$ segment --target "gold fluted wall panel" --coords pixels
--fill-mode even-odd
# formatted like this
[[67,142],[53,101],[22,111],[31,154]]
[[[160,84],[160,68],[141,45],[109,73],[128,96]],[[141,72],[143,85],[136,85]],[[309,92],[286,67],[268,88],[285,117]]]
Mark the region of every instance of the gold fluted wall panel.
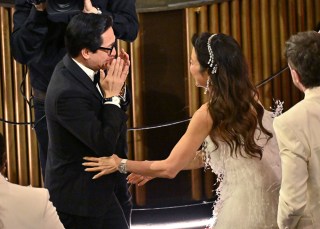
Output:
[[[258,83],[286,67],[286,62],[283,57],[284,44],[291,34],[295,34],[299,31],[312,30],[320,21],[320,0],[233,0],[187,9],[146,13],[139,13],[140,31],[137,40],[129,45],[124,43],[120,45],[130,52],[132,60],[130,85],[133,93],[133,104],[129,114],[128,127],[139,127],[179,120],[190,117],[205,99],[203,92],[195,87],[194,82],[188,71],[188,65],[191,49],[190,39],[194,33],[209,31],[215,33],[224,33],[232,35],[241,45],[248,62],[253,82]],[[20,85],[25,77],[27,82],[22,88],[27,98],[30,98],[30,86],[27,68],[14,61],[11,55],[9,42],[12,29],[12,21],[13,9],[0,7],[0,48],[1,52],[0,69],[0,118],[16,122],[32,122],[33,115],[22,95]],[[131,189],[137,206],[154,205],[167,200],[170,204],[174,200],[183,202],[212,199],[215,195],[212,190],[217,178],[211,173],[200,170],[196,170],[189,172],[184,172],[172,181],[160,179],[149,182],[146,186]],[[7,175],[11,182],[25,185],[42,186],[35,133],[30,125],[14,125],[1,122],[0,131],[5,136],[7,148],[8,166]],[[187,124],[180,126],[175,126],[161,130],[133,130],[129,132],[129,157],[139,160],[161,159],[166,157],[175,143],[186,129]],[[292,85],[289,72],[285,71],[273,80],[259,88],[260,98],[265,107],[269,109],[272,105],[273,99],[282,99],[286,110],[303,98],[302,94]],[[170,192],[162,191],[170,186]],[[166,99],[171,102],[166,103],[161,99]],[[161,31],[154,35],[157,28]],[[151,111],[158,107],[156,112]]]
[[[21,91],[25,92],[26,98],[30,98],[30,87],[28,73],[26,67],[19,64],[12,60],[10,49],[10,34],[12,30],[12,20],[13,10],[9,8],[0,7],[1,39],[1,95],[0,118],[4,119],[11,122],[22,123],[30,123],[32,119],[32,112],[27,105],[21,93]],[[31,126],[27,124],[15,125],[8,123],[1,122],[1,132],[5,137],[7,153],[8,166],[7,174],[8,178],[11,182],[18,183],[22,185],[31,185],[37,187],[42,186],[42,181],[39,169],[39,165],[36,136]],[[26,81],[23,85],[22,82],[25,79]]]

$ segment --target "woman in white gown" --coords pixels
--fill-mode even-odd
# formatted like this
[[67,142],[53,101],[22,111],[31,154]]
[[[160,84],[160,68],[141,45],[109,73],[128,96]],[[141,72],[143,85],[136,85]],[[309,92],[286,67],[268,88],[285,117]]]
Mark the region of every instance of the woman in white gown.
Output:
[[[136,161],[122,159],[116,156],[98,158],[86,156],[84,165],[87,172],[98,172],[92,179],[96,179],[103,175],[111,173],[118,170],[123,173],[131,172],[128,178],[131,183],[142,185],[154,177],[174,178],[178,172],[184,169],[192,169],[205,166],[211,168],[218,176],[220,183],[218,190],[218,198],[214,205],[213,216],[209,228],[222,229],[241,228],[246,229],[277,228],[276,220],[279,190],[281,176],[280,161],[277,145],[272,126],[272,113],[265,110],[258,99],[258,92],[249,79],[247,65],[239,45],[232,37],[222,34],[203,33],[198,36],[194,36],[192,40],[193,46],[190,62],[190,73],[194,78],[197,86],[205,88],[205,94],[208,94],[208,102],[202,105],[194,114],[186,132],[173,149],[167,159],[156,161]],[[202,146],[202,151],[196,151]]]

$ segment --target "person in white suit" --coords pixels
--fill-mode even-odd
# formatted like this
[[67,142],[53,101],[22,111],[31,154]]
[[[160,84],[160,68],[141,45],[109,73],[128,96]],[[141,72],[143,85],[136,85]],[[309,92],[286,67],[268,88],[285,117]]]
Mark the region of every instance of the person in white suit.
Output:
[[63,229],[64,227],[60,221],[55,208],[49,198],[48,190],[43,188],[36,188],[23,186],[11,183],[4,177],[6,161],[4,142],[3,136],[0,132],[0,172],[1,170],[0,179],[0,229]]
[[314,31],[308,31],[299,33],[290,37],[286,44],[285,54],[287,59],[294,85],[305,94],[305,98],[280,116],[276,117],[273,124],[280,150],[282,169],[282,178],[279,201],[277,221],[279,228],[294,229],[292,228],[304,229],[308,228],[316,229],[320,228],[320,34]]

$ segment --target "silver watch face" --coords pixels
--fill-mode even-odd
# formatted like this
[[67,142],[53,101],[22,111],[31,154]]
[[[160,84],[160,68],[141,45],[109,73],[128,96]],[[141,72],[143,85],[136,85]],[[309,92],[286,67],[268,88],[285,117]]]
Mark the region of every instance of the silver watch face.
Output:
[[112,96],[112,102],[119,103],[120,105],[120,98],[118,96],[114,96],[113,98]]

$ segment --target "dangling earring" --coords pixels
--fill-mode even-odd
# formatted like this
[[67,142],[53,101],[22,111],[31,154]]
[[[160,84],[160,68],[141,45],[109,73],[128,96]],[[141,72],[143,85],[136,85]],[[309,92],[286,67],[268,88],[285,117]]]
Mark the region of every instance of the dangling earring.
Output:
[[206,85],[205,89],[204,94],[207,94],[208,90],[209,92],[210,81],[210,77],[208,77],[206,84]]

